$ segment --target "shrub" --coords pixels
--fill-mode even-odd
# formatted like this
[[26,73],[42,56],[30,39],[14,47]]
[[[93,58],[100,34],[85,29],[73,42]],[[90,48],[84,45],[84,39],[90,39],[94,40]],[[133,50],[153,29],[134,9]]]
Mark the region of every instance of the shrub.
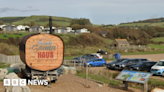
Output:
[[85,34],[81,34],[76,37],[77,38],[72,38],[70,42],[72,46],[73,45],[77,45],[75,46],[80,45],[84,46],[82,47],[91,46],[105,46],[107,44],[105,40],[101,37],[97,35],[92,33],[91,34],[85,33],[87,34],[83,33]]

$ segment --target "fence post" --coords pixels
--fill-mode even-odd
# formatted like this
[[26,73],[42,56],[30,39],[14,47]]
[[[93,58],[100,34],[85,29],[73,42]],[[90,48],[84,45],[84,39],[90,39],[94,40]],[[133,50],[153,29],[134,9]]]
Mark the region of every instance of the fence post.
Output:
[[75,66],[75,60],[73,60],[74,62],[74,68]]

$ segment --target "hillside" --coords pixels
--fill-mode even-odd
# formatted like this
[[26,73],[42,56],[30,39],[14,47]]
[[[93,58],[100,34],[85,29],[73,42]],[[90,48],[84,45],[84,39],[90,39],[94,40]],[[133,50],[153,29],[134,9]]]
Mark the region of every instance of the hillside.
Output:
[[[8,24],[19,25],[29,25],[32,21],[35,22],[36,25],[46,26],[49,22],[49,16],[38,16],[32,15],[34,16],[24,17],[1,17],[0,20],[3,21],[4,24]],[[71,18],[65,17],[60,17],[54,16],[52,17],[53,23],[54,23],[60,26],[69,26],[72,20]],[[100,25],[92,25],[97,27]]]
[[[20,25],[23,24],[21,25],[26,24],[30,24],[30,22],[34,21],[37,25],[41,25],[44,26],[48,24],[49,22],[49,16],[36,16],[32,15],[34,16],[24,17],[4,17],[0,18],[0,20],[1,20],[6,24],[10,24],[11,23],[15,25]],[[54,23],[61,26],[69,26],[70,23],[72,19],[70,18],[63,17],[59,17],[53,16],[52,19],[53,19],[53,23]]]
[[132,22],[125,23],[121,23],[117,26],[132,26],[136,27],[139,26],[143,27],[150,26],[155,26],[164,27],[164,18],[155,18],[153,19],[149,19],[136,21]]

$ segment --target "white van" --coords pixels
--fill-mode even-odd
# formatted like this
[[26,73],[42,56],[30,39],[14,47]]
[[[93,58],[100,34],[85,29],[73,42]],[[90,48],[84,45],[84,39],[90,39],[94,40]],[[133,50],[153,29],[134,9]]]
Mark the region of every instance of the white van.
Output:
[[160,61],[155,64],[155,65],[151,67],[151,73],[155,74],[156,75],[160,75],[164,76],[164,60],[160,60]]

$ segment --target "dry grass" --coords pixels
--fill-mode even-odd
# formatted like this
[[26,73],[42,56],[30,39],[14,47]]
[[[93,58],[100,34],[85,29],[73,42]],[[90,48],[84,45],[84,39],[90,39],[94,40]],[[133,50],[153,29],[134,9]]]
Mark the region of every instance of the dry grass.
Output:
[[0,52],[1,53],[7,55],[19,55],[19,48],[15,46],[6,44],[7,43],[0,43],[0,49],[1,47]]
[[[89,71],[88,73],[90,78],[93,79],[106,83],[112,86],[121,86],[122,82],[121,84],[121,81],[115,80],[116,77],[119,73],[120,72],[114,73],[109,70],[104,71],[102,70],[99,71],[95,70],[89,70]],[[163,81],[158,79],[154,79],[150,78],[148,82],[148,89],[149,91],[155,88],[155,87],[164,88],[164,83]],[[87,76],[84,74],[86,74],[85,70],[86,72],[85,68],[80,69],[82,70],[78,70],[77,75],[83,77]],[[129,86],[134,88],[141,89],[141,84],[137,83],[131,83],[130,81]]]

